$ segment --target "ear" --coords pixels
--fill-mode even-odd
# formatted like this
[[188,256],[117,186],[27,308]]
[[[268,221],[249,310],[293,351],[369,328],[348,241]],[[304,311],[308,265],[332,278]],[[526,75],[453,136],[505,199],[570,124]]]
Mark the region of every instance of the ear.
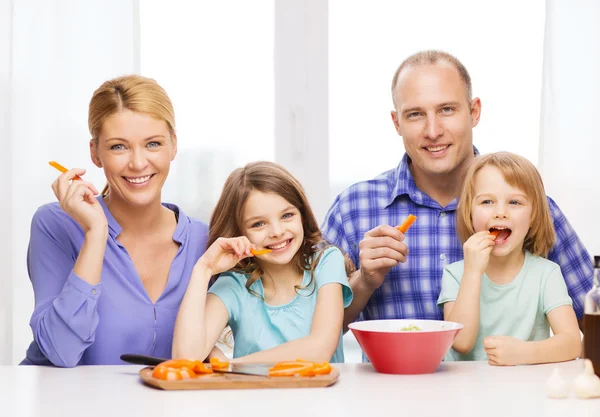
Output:
[[97,167],[101,168],[102,164],[99,157],[98,158],[97,146],[94,140],[95,139],[91,139],[89,143],[90,149],[90,154],[92,161]]
[[398,135],[402,136],[401,129],[399,122],[398,114],[396,110],[392,110],[391,113],[391,118],[392,118],[395,129],[397,131]]
[[173,146],[171,156],[171,161],[173,161],[177,153],[177,135],[174,133],[173,132],[172,138],[172,142]]
[[477,98],[472,99],[471,104],[472,127],[476,127],[479,122],[481,113],[481,106],[482,106],[480,98],[476,97]]

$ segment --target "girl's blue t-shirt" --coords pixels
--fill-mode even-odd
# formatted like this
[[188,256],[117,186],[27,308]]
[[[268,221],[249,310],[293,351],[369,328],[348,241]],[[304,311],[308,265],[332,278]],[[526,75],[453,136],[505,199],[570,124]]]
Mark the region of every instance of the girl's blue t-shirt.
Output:
[[[344,308],[349,306],[353,297],[346,274],[343,255],[338,248],[328,247],[324,251],[314,273],[314,286],[298,291],[298,295],[287,304],[276,306],[269,305],[261,298],[249,292],[245,285],[250,275],[233,272],[222,273],[208,292],[220,297],[229,312],[228,325],[231,327],[234,339],[234,358],[240,357],[272,348],[284,343],[304,337],[309,335],[319,290],[324,285],[334,283],[341,284],[343,293]],[[338,346],[330,362],[344,363],[342,334],[340,330]],[[264,289],[260,278],[249,287],[264,298]],[[310,281],[310,271],[305,271],[301,286],[307,286]]]

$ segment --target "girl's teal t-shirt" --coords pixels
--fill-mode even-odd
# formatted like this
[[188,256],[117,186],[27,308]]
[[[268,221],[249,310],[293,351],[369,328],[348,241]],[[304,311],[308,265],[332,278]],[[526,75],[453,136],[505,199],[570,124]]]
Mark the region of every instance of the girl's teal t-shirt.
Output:
[[[222,273],[208,291],[220,298],[227,308],[229,315],[228,325],[231,327],[234,339],[234,354],[235,358],[272,348],[289,341],[295,340],[309,335],[319,290],[324,284],[341,284],[343,293],[344,308],[349,306],[353,297],[346,274],[343,255],[338,248],[328,247],[324,251],[314,273],[314,286],[298,291],[298,295],[287,304],[276,306],[267,305],[263,299],[249,292],[245,285],[250,275],[233,272]],[[331,360],[332,363],[344,363],[342,336],[342,331],[340,331],[338,346]],[[259,279],[249,288],[264,297],[263,282]],[[305,271],[301,286],[306,286],[310,281],[310,271]]]

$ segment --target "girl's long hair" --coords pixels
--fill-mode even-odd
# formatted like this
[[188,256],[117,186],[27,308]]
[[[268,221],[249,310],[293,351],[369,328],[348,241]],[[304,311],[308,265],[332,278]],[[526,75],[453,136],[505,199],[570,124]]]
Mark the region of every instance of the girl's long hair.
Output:
[[[301,247],[291,260],[298,272],[310,271],[310,282],[304,287],[297,285],[295,291],[312,287],[314,293],[314,271],[322,255],[325,248],[331,246],[323,240],[319,227],[302,186],[287,170],[280,165],[265,161],[258,161],[234,170],[227,179],[223,188],[221,195],[211,216],[209,236],[207,248],[220,237],[230,238],[242,235],[242,218],[245,204],[251,192],[255,190],[260,192],[277,194],[298,209],[300,213],[304,232],[304,237]],[[260,296],[256,292],[250,289],[253,283],[265,275],[265,271],[252,257],[244,259],[236,266],[235,271],[249,275],[246,285],[247,290],[255,295]],[[345,267],[348,275],[354,271],[354,266],[347,255],[345,255]]]

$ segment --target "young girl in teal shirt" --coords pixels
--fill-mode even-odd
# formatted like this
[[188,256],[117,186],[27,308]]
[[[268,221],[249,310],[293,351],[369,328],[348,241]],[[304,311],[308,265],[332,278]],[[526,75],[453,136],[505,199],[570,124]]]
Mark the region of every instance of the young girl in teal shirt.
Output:
[[[444,271],[438,305],[443,306],[445,320],[461,323],[465,326],[458,334],[445,360],[488,360],[491,365],[516,365],[564,361],[576,358],[581,353],[581,340],[576,316],[559,266],[545,258],[554,241],[554,229],[541,177],[531,162],[515,154],[501,152],[478,157],[472,163],[467,172],[457,211],[457,231],[464,243],[464,260],[447,266]],[[550,338],[550,327],[555,335]]]
[[[319,362],[343,362],[342,329],[344,309],[352,301],[352,293],[346,277],[352,266],[349,260],[347,272],[345,259],[340,250],[323,242],[317,223],[301,186],[295,178],[281,166],[268,162],[257,162],[236,170],[228,178],[210,221],[209,248],[196,264],[176,320],[172,357],[205,359],[226,327],[230,325],[234,340],[234,362],[272,362],[301,359]],[[217,279],[208,291],[210,278],[217,275]],[[270,252],[261,254],[265,249]]]

